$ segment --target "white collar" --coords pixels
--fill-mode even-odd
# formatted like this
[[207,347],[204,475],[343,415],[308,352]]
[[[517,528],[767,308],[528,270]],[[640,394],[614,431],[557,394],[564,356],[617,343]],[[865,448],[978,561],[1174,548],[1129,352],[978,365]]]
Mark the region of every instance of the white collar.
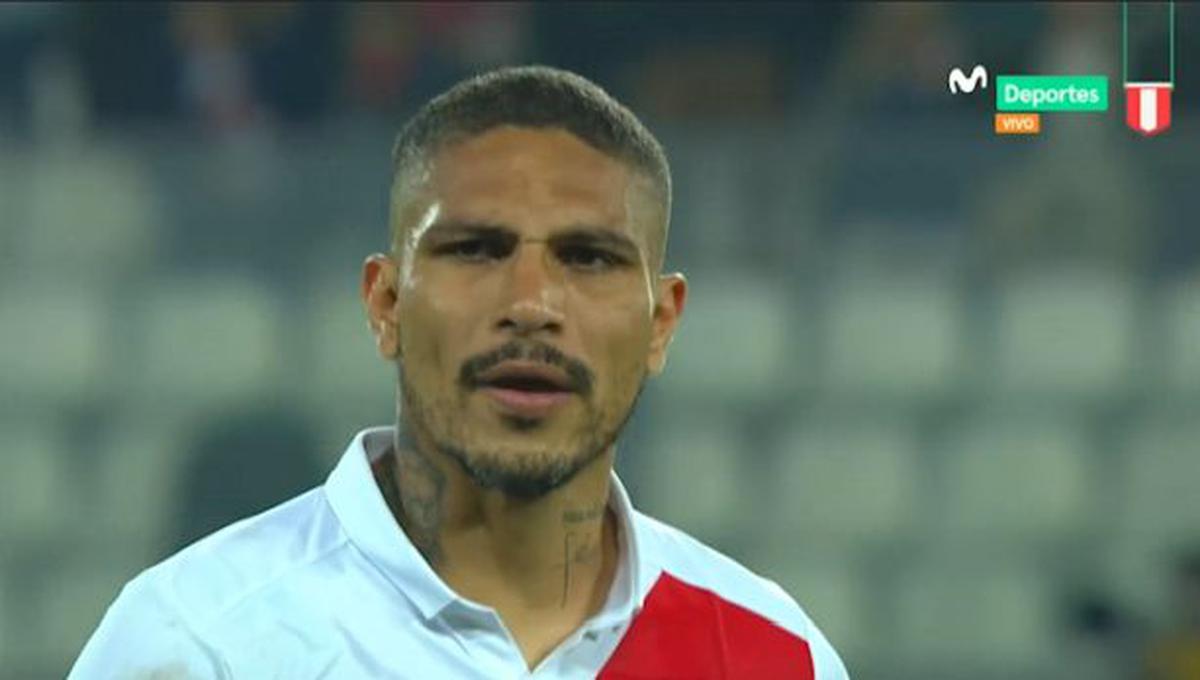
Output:
[[[395,436],[394,425],[364,429],[355,436],[324,485],[325,495],[349,539],[373,565],[429,619],[440,616],[451,603],[475,610],[488,609],[457,594],[435,573],[394,519],[375,481],[369,464],[390,449]],[[631,619],[639,609],[650,585],[651,566],[642,562],[633,507],[626,491],[614,472],[611,477],[610,507],[616,515],[618,528],[619,560],[612,586],[602,610],[584,624],[584,629],[609,627]]]

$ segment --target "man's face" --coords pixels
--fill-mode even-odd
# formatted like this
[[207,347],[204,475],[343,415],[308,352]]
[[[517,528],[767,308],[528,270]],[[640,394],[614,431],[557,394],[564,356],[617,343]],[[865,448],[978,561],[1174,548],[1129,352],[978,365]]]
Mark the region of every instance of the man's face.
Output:
[[654,226],[647,182],[627,166],[562,130],[501,127],[446,147],[432,158],[428,173],[397,211],[402,237],[391,262],[376,262],[377,272],[365,271],[364,293],[394,281],[394,317],[373,318],[373,325],[393,323],[394,337],[389,342],[376,327],[380,350],[400,363],[405,425],[455,460],[481,485],[515,495],[536,496],[560,485],[607,449],[630,413],[648,370],[659,370],[684,297],[682,277],[657,277],[650,261]]

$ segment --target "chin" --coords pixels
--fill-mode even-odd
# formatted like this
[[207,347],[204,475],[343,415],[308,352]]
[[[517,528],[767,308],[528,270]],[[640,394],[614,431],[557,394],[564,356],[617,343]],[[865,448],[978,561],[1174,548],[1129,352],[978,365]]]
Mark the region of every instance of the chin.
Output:
[[483,488],[497,490],[514,497],[533,498],[542,496],[568,483],[591,460],[583,460],[565,455],[533,452],[511,453],[497,452],[493,454],[470,456],[463,462],[464,469],[473,480]]
[[580,450],[579,443],[555,437],[539,437],[536,432],[514,432],[476,442],[466,447],[466,456],[473,461],[485,462],[494,466],[510,466],[514,468],[532,470],[561,466],[579,458],[588,457],[589,452]]
[[545,429],[546,425],[546,419],[542,418],[530,418],[513,415],[501,415],[502,422],[512,430],[518,432],[531,432]]
[[586,446],[576,438],[557,441],[545,440],[527,435],[511,434],[472,443],[464,447],[455,446],[443,447],[443,451],[456,461],[466,474],[483,488],[498,490],[513,497],[537,498],[566,484],[580,471],[592,463],[604,453],[605,447]]

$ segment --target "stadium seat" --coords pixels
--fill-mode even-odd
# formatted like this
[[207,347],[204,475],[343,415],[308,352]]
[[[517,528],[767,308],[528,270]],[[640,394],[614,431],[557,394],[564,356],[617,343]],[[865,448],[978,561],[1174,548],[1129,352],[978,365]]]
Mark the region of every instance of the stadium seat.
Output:
[[286,332],[278,302],[269,290],[255,280],[231,275],[182,277],[166,281],[147,292],[142,311],[137,377],[141,396],[157,405],[177,399],[186,404],[222,403],[234,398],[251,398],[276,385],[297,349],[296,332]]
[[[12,637],[17,626],[21,625],[21,617],[10,597],[9,592],[16,587],[16,578],[8,573],[4,569],[0,569],[0,668],[11,668],[12,664],[10,658]],[[0,562],[0,567],[4,566]]]
[[1122,532],[1133,538],[1155,542],[1195,541],[1200,527],[1200,450],[1197,445],[1200,440],[1200,428],[1193,412],[1189,413],[1174,416],[1152,416],[1134,425],[1126,436],[1123,453],[1120,459],[1119,488],[1114,506],[1115,519]]
[[727,404],[759,401],[770,398],[791,385],[807,367],[811,354],[810,348],[792,322],[799,314],[791,295],[769,280],[749,273],[729,273],[719,276],[695,275],[681,322],[671,346],[666,370],[662,378],[663,387],[685,403],[706,403]]
[[1102,563],[1116,595],[1140,611],[1163,613],[1173,610],[1171,578],[1182,551],[1194,550],[1197,542],[1200,501],[1196,480],[1200,479],[1200,456],[1196,455],[1200,432],[1191,403],[1184,402],[1146,415],[1131,424],[1121,437],[1112,488],[1111,521],[1112,535],[1106,546]]
[[936,515],[953,536],[986,542],[999,538],[1015,540],[1042,537],[1060,537],[1080,528],[1087,519],[1090,507],[1088,493],[1095,485],[1095,463],[1088,460],[1088,443],[1082,430],[1065,416],[1012,414],[983,412],[970,418],[948,433],[940,452],[945,492],[941,496],[944,505]]
[[703,144],[692,138],[691,143],[677,146],[681,155],[672,162],[676,177],[672,184],[681,195],[674,202],[680,211],[675,222],[688,225],[671,239],[679,241],[680,251],[693,255],[696,261],[705,263],[726,261],[731,252],[745,252],[746,232],[741,225],[747,220],[753,206],[746,200],[746,168],[749,164],[745,159],[744,141],[726,137],[722,139],[707,138]]
[[926,556],[902,567],[891,593],[894,600],[896,618],[893,633],[895,658],[908,666],[930,669],[929,677],[943,677],[934,669],[953,670],[956,675],[944,677],[976,677],[975,671],[986,669],[994,674],[1005,669],[1012,672],[1004,677],[1023,677],[1021,671],[1041,666],[1053,653],[1056,600],[1037,570],[1025,565],[997,563],[993,561],[964,561],[954,555],[941,555],[936,559]]
[[953,288],[946,282],[930,278],[874,276],[854,279],[831,286],[826,301],[821,365],[825,372],[824,382],[831,394],[857,397],[872,396],[919,398],[943,395],[955,385],[963,359],[965,323],[964,309]]
[[1180,542],[1152,533],[1148,535],[1132,533],[1122,529],[1120,507],[1114,509],[1114,530],[1097,552],[1094,560],[1098,577],[1113,601],[1121,603],[1127,612],[1141,612],[1157,623],[1163,623],[1177,603],[1173,579],[1181,549],[1193,549],[1197,535],[1193,531]]
[[1070,398],[1092,398],[1118,394],[1129,378],[1135,351],[1136,297],[1132,283],[1116,273],[1097,268],[1063,266],[1045,270],[1031,270],[1004,283],[998,293],[994,360],[988,364],[994,370],[989,380],[1003,393]]
[[73,280],[77,281],[123,274],[155,252],[164,217],[159,194],[137,156],[129,151],[129,145],[106,145],[74,149],[68,153],[40,153],[31,158],[27,170],[29,174],[28,215],[18,247],[24,257],[40,266],[52,262],[61,267],[70,263]]
[[767,492],[770,504],[797,541],[870,542],[888,541],[906,535],[919,516],[920,477],[913,434],[902,422],[864,416],[832,413],[808,417],[804,423],[783,433],[772,455]]
[[171,497],[174,512],[168,527],[168,550],[175,551],[224,527],[286,501],[322,483],[327,471],[314,450],[313,427],[306,417],[265,403],[219,414],[190,428],[184,446],[185,457],[177,484],[178,492]]
[[1164,289],[1161,303],[1163,331],[1166,345],[1165,360],[1166,382],[1169,388],[1190,393],[1200,392],[1200,279],[1194,279],[1185,283]]
[[49,280],[16,272],[5,272],[0,281],[0,389],[21,397],[22,403],[41,402],[54,406],[63,401],[73,402],[96,396],[105,384],[107,358],[112,350],[109,304],[100,289],[56,276]]
[[108,426],[96,436],[98,466],[95,482],[96,506],[92,516],[99,532],[127,547],[127,551],[146,557],[156,554],[164,544],[179,506],[183,482],[181,475],[183,457],[189,442],[182,440],[183,427],[170,418],[160,416],[148,421],[136,410],[114,415]]
[[3,510],[0,517],[0,544],[15,545],[20,540],[49,537],[64,529],[72,519],[81,517],[81,508],[77,501],[84,489],[77,488],[72,482],[80,478],[67,469],[71,449],[58,429],[56,421],[32,419],[20,422],[11,421],[0,424],[0,462],[5,472],[0,477],[0,496]]
[[705,540],[719,544],[760,521],[755,516],[756,483],[750,475],[756,465],[746,460],[751,453],[737,435],[736,423],[709,416],[702,421],[673,420],[660,423],[645,450],[630,453],[642,457],[638,460],[640,496],[633,500],[644,510]]
[[47,666],[69,668],[125,582],[137,574],[121,561],[113,563],[111,559],[96,559],[97,553],[91,552],[92,558],[85,563],[69,563],[57,566],[39,580],[41,586],[34,599],[37,605],[25,631],[27,651],[44,660]]
[[[314,289],[306,310],[308,330],[304,337],[307,370],[303,376],[304,384],[295,387],[299,405],[315,429],[318,454],[331,466],[336,463],[353,434],[363,427],[394,423],[397,374],[396,368],[377,354],[361,302],[357,296],[357,272],[348,263],[336,276],[324,271],[312,280],[321,282]],[[359,261],[357,256],[343,261]]]
[[311,359],[307,364],[310,368],[313,390],[309,390],[327,407],[331,399],[352,398],[363,403],[375,401],[389,402],[394,400],[395,368],[378,355],[361,300],[357,296],[357,271],[347,271],[346,276],[339,280],[326,282],[318,287],[309,310],[309,330],[307,334]]
[[[11,216],[19,215],[23,209],[26,192],[22,178],[28,176],[20,171],[29,163],[29,152],[21,153],[16,150],[8,138],[0,139],[0,214]],[[12,227],[0,230],[0,253],[5,253],[0,258],[0,264],[16,260],[18,230]]]

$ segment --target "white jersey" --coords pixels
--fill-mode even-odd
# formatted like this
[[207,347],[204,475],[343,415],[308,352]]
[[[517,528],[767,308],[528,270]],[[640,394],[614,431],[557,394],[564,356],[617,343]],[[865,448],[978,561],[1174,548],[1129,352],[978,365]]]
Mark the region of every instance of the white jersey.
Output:
[[495,610],[458,596],[438,577],[395,522],[372,475],[371,463],[390,449],[393,428],[374,428],[358,433],[325,484],[261,514],[222,529],[137,576],[125,586],[76,661],[68,679],[119,678],[276,679],[449,678],[784,678],[838,680],[848,678],[841,660],[811,620],[781,588],[685,534],[637,512],[614,474],[609,504],[618,519],[619,563],[605,606],[531,670]]

